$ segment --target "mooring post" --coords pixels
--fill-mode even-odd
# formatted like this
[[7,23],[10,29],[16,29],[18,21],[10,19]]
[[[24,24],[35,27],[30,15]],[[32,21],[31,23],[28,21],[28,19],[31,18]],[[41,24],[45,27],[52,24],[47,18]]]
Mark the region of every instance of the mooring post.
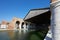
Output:
[[51,0],[50,8],[51,12],[51,24],[52,36],[52,40],[60,40],[60,0]]

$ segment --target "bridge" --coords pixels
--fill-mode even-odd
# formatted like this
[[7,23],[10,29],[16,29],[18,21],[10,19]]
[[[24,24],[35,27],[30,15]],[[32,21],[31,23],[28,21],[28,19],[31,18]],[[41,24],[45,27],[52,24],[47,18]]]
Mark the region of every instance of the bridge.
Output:
[[49,28],[50,24],[50,21],[51,13],[49,8],[40,8],[36,9],[31,9],[27,14],[24,19],[24,20],[35,24],[36,28],[37,29],[42,30],[40,29],[44,30],[45,28],[45,30]]

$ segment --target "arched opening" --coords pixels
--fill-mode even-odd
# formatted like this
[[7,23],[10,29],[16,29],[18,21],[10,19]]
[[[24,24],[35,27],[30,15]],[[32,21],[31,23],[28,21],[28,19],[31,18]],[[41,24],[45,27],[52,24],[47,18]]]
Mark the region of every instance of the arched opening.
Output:
[[24,25],[23,27],[24,23],[23,21],[21,26],[22,30],[24,27]]
[[20,22],[18,21],[16,21],[16,28],[19,29],[19,26]]

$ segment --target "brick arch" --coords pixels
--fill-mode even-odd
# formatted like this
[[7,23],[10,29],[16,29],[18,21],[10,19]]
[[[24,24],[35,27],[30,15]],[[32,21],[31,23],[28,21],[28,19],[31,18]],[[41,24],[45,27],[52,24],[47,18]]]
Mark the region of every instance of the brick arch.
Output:
[[17,23],[19,26],[20,22],[21,21],[16,21],[16,25]]
[[19,28],[20,21],[16,21],[15,24],[17,26],[15,26],[18,30]]

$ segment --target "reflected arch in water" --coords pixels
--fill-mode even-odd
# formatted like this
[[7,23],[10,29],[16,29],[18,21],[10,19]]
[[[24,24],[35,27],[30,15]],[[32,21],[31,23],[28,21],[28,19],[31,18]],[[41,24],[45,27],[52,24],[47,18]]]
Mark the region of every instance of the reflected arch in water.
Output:
[[26,34],[28,31],[29,30],[19,30],[19,34]]

